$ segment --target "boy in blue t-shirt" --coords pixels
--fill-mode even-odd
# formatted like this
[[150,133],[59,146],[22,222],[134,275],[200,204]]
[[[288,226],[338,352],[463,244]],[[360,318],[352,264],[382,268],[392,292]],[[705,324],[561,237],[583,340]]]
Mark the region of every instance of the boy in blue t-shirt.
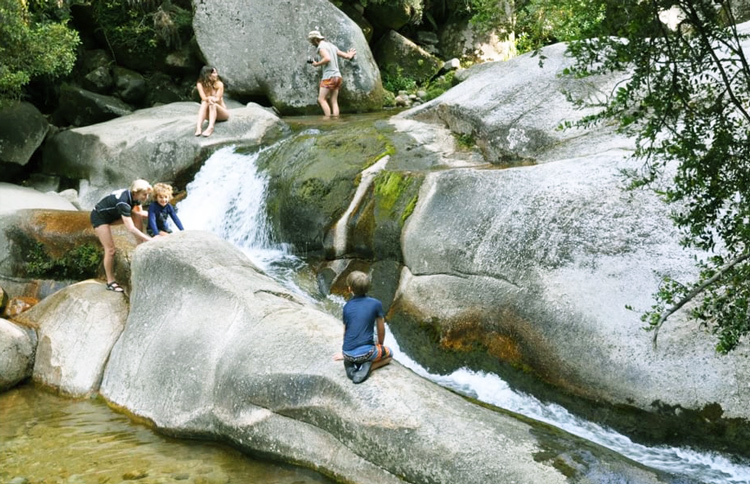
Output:
[[[354,295],[343,307],[344,336],[343,340],[342,353],[335,355],[334,359],[339,360],[343,359],[347,376],[355,383],[361,383],[367,379],[371,371],[390,363],[393,356],[392,350],[382,344],[385,336],[384,315],[382,304],[379,300],[365,295],[370,287],[370,280],[367,274],[359,271],[353,271],[347,278],[348,289]],[[372,339],[377,323],[377,343]]]

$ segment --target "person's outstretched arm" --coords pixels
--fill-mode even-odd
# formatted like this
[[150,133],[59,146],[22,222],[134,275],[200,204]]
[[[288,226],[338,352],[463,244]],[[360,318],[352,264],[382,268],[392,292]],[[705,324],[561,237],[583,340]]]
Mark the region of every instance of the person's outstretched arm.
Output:
[[131,217],[123,215],[121,217],[126,228],[126,229],[137,237],[144,241],[148,241],[153,238],[144,233],[136,227]]
[[348,50],[350,51],[344,52],[340,50],[337,50],[337,55],[340,57],[350,60],[356,55],[356,49],[352,48]]
[[[148,227],[153,234],[158,234],[159,232],[156,221],[156,209],[151,209],[153,208],[149,207],[148,216]],[[151,202],[154,203],[156,202]]]
[[182,224],[174,208],[171,204],[168,204],[167,208],[170,216],[179,230],[184,231],[183,225]]

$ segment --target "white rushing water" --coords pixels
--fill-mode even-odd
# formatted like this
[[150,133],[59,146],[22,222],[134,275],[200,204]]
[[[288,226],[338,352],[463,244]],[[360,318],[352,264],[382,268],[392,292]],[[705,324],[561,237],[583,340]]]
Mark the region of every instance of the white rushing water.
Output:
[[[248,155],[235,153],[231,146],[218,151],[209,158],[188,188],[187,198],[178,204],[180,218],[187,229],[208,230],[233,243],[243,250],[254,263],[288,287],[294,287],[293,274],[304,266],[303,262],[289,253],[288,248],[270,241],[264,207],[267,179],[256,171],[257,154]],[[497,375],[460,369],[448,375],[432,374],[399,350],[397,342],[389,332],[385,343],[394,349],[396,360],[419,375],[443,386],[485,402],[551,425],[612,450],[643,465],[677,475],[682,475],[707,484],[750,484],[750,464],[738,464],[719,454],[694,451],[688,448],[670,447],[649,447],[633,442],[627,437],[612,430],[577,417],[559,405],[542,402],[530,395],[515,391]]]

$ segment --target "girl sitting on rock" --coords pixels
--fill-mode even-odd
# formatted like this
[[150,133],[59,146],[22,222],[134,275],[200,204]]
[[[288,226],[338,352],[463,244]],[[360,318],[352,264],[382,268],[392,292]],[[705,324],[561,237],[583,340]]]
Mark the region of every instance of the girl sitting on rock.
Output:
[[[201,103],[196,126],[195,136],[202,135],[206,137],[210,136],[214,130],[215,121],[224,121],[229,119],[229,112],[223,100],[224,86],[218,75],[216,68],[208,66],[204,66],[201,70],[196,87],[201,99]],[[208,125],[205,131],[202,131],[203,122],[208,119]]]
[[129,189],[117,190],[100,200],[92,211],[90,219],[96,234],[104,248],[103,264],[107,281],[107,289],[116,292],[124,292],[123,288],[115,281],[114,272],[114,257],[116,250],[111,230],[111,225],[124,224],[128,231],[135,235],[139,242],[151,240],[153,238],[139,230],[146,216],[141,210],[140,205],[145,202],[152,190],[151,185],[144,180],[134,180]]

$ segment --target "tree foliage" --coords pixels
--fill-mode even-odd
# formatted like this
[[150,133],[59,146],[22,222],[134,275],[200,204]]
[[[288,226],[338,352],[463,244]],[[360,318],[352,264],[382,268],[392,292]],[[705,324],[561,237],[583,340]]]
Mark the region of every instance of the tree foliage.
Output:
[[66,75],[72,70],[76,59],[76,49],[79,43],[79,38],[76,31],[68,27],[68,11],[66,5],[52,0],[39,0],[27,2],[27,0],[0,0],[0,102],[20,98],[26,85],[34,78],[47,77],[53,78]]
[[[724,353],[731,351],[750,330],[750,262],[748,258],[750,235],[750,67],[741,46],[747,37],[740,34],[732,17],[730,0],[600,0],[605,19],[588,32],[589,40],[573,42],[568,47],[576,62],[569,74],[579,76],[626,71],[630,76],[613,93],[602,111],[583,120],[583,124],[615,119],[622,131],[633,134],[637,142],[636,155],[644,161],[642,169],[629,173],[633,187],[653,187],[658,179],[663,186],[658,191],[667,202],[673,204],[673,220],[682,233],[682,244],[714,255],[696,262],[699,274],[695,281],[682,281],[666,278],[655,297],[656,304],[641,317],[654,332],[654,342],[661,326],[676,310],[691,302],[690,314],[717,337],[717,351]],[[666,25],[667,11],[676,21],[673,26]]]
[[599,0],[529,0],[526,4],[520,7],[517,16],[517,50],[522,53],[534,50],[553,43],[580,40],[589,32],[598,27],[605,19],[605,7]]

